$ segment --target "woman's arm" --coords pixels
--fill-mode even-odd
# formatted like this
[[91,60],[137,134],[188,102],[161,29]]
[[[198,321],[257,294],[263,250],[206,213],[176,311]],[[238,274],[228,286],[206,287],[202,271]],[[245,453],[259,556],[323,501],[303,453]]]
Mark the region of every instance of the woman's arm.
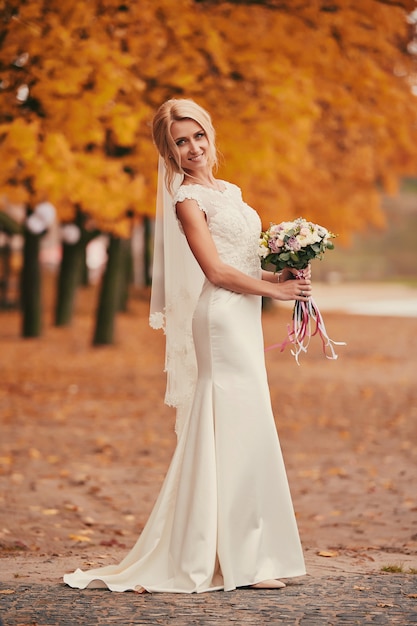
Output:
[[275,272],[264,270],[262,270],[262,280],[265,281],[273,283],[278,283],[283,282],[281,276],[281,272]]
[[[209,230],[204,213],[198,206],[197,202],[190,198],[176,204],[176,211],[191,250],[208,280],[215,285],[239,293],[244,293],[268,297],[279,300],[307,300],[311,293],[311,282],[307,277],[299,280],[288,280],[282,283],[272,282],[254,278],[221,261]],[[299,294],[303,290],[303,297]]]

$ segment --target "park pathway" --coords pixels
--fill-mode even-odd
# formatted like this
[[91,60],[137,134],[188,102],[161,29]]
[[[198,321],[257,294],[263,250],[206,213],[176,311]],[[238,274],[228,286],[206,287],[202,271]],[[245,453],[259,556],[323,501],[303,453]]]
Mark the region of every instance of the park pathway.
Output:
[[75,591],[61,584],[50,586],[35,584],[9,584],[0,588],[2,626],[76,626],[133,625],[222,626],[228,624],[261,626],[283,625],[287,626],[390,625],[410,626],[417,623],[416,576],[400,574],[378,574],[362,576],[355,575],[319,578],[307,577],[288,584],[284,591],[258,590],[241,590],[226,593],[218,592],[199,595],[111,593],[106,590]]

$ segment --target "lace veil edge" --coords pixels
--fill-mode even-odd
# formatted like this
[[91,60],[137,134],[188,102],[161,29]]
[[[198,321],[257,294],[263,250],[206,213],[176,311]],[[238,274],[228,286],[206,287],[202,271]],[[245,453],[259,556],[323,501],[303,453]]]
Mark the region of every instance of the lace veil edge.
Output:
[[203,283],[204,275],[189,247],[175,214],[174,196],[182,181],[182,175],[176,175],[172,196],[165,185],[165,165],[163,159],[159,156],[157,201],[154,238],[154,246],[149,324],[153,329],[162,329],[166,335],[165,369],[167,380],[165,403],[177,409],[176,433],[180,434],[190,404],[192,399],[197,375],[196,359],[192,331],[192,318]]

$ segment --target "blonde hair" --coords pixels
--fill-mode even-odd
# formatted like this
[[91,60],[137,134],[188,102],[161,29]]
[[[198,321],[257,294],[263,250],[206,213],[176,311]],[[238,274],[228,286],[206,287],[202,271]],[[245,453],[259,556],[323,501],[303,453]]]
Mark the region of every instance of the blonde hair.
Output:
[[194,121],[199,124],[205,133],[209,144],[209,150],[207,156],[208,160],[208,164],[211,169],[217,167],[218,162],[215,141],[215,131],[209,113],[199,105],[192,100],[186,99],[170,99],[161,105],[154,117],[152,131],[154,142],[158,150],[166,165],[166,182],[167,188],[171,191],[175,173],[185,174],[180,164],[179,152],[171,133],[171,127],[174,122],[189,119]]

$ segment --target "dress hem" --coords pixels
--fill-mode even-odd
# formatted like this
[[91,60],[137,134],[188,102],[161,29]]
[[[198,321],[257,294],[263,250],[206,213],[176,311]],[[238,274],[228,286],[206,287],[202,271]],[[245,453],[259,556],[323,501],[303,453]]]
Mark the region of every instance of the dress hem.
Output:
[[[74,574],[64,575],[63,580],[65,584],[74,589],[78,589],[82,590],[89,589],[105,589],[114,592],[122,593],[127,592],[136,592],[137,587],[142,587],[147,593],[170,593],[181,594],[206,593],[220,591],[229,592],[244,588],[249,588],[253,585],[258,583],[265,579],[254,580],[249,582],[239,583],[235,586],[229,587],[218,585],[201,589],[185,590],[163,587],[155,587],[151,585],[147,586],[139,583],[133,586],[124,586],[107,583],[102,578],[98,577],[91,578],[85,584],[82,582],[69,582],[68,578]],[[304,576],[308,573],[304,570],[300,572],[286,575],[271,576],[271,579],[289,579]]]

